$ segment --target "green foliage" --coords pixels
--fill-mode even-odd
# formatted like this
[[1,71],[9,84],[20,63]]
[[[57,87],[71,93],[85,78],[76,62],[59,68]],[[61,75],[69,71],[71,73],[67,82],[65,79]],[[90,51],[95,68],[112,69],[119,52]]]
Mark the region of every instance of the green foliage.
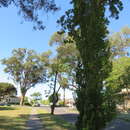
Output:
[[34,100],[41,100],[42,98],[42,94],[40,92],[36,92],[31,95],[31,96],[33,99]]
[[0,100],[4,98],[6,96],[11,96],[16,95],[17,92],[16,89],[13,84],[1,82],[0,85]]
[[[110,16],[115,18],[117,19],[120,11],[123,8],[121,0],[112,1],[110,0],[99,1],[95,0],[72,0],[71,2],[73,7],[65,13],[67,14],[63,16],[62,16],[60,20],[58,22],[62,25],[63,29],[63,30],[67,30],[69,34],[73,39],[75,42],[80,54],[81,60],[78,65],[77,70],[77,75],[76,73],[78,87],[77,92],[77,108],[80,114],[79,115],[78,120],[76,124],[77,128],[77,130],[99,130],[103,128],[107,122],[111,120],[112,119],[114,114],[110,113],[111,109],[107,104],[109,102],[107,97],[105,99],[104,92],[106,96],[106,91],[103,92],[104,85],[103,82],[108,77],[109,73],[111,70],[111,63],[109,62],[110,54],[109,44],[107,38],[108,33],[107,26],[109,22],[109,19],[105,17],[106,9],[107,6],[110,12]],[[113,110],[112,112],[115,112],[115,106]],[[109,95],[112,97],[110,97],[112,100],[113,95]]]
[[28,50],[24,48],[20,48],[18,49],[14,49],[12,52],[12,56],[6,59],[4,59],[2,60],[2,64],[6,66],[5,67],[4,71],[9,74],[16,84],[17,83],[20,87],[20,88],[22,96],[21,101],[21,105],[23,104],[24,98],[25,95],[29,88],[33,87],[38,83],[42,83],[40,82],[46,81],[46,65],[48,60],[48,55],[42,54],[43,55],[39,55],[33,50]]
[[[68,86],[69,88],[71,85],[71,89],[75,87],[72,86],[74,86],[75,80],[75,70],[79,57],[79,53],[77,49],[74,41],[73,38],[68,35],[68,34],[56,32],[56,33],[53,34],[51,38],[50,42],[53,46],[53,44],[58,44],[57,49],[56,47],[57,54],[58,55],[56,55],[60,62],[61,63],[62,63],[65,68],[64,71],[65,69],[64,73],[60,74],[59,78],[58,82],[59,82],[60,85],[61,83],[59,81],[62,81],[62,79],[69,79]],[[61,85],[61,86],[62,87],[64,85]]]
[[103,97],[103,102],[102,109],[104,109],[104,118],[105,122],[108,122],[112,120],[117,114],[117,110],[116,107],[117,109],[116,105],[119,104],[120,100],[121,101],[119,96],[112,87],[108,86],[110,87],[104,87],[104,90],[102,91]]
[[49,43],[50,47],[51,46],[56,43],[59,44],[64,44],[64,42],[66,38],[66,37],[64,33],[62,34],[57,33],[59,32],[55,32],[51,37]]
[[68,81],[68,79],[64,77],[61,77],[59,81],[60,86],[62,86],[62,88],[67,88],[69,84]]
[[[64,64],[61,59],[53,58],[49,66],[49,76],[51,80],[50,82],[54,82],[52,83],[51,83],[50,87],[54,89],[53,90],[52,94],[50,98],[50,102],[52,102],[51,109],[51,114],[54,114],[54,111],[56,104],[58,101],[59,100],[58,95],[59,91],[62,86],[61,86],[60,82],[59,82],[62,76],[63,75],[67,72],[68,68],[68,65]],[[59,86],[57,90],[57,85],[58,81],[60,86]]]
[[56,104],[60,98],[60,94],[56,93],[54,94],[56,95],[52,94],[50,95],[48,99],[49,101],[49,102],[53,103],[54,102]]
[[28,97],[25,97],[24,101],[24,105],[31,106],[31,102],[30,104]]
[[[70,37],[66,34],[65,33],[61,34],[57,32],[52,35],[52,36],[49,43],[51,45],[57,44],[58,45],[56,49],[57,53],[55,57],[50,61],[49,70],[50,77],[54,83],[53,85],[53,89],[52,100],[53,104],[52,110],[54,110],[55,106],[55,105],[58,100],[55,99],[58,99],[57,96],[53,96],[56,95],[57,95],[60,89],[61,88],[66,89],[64,88],[69,88],[70,84],[71,84],[72,87],[72,83],[69,83],[72,82],[73,82],[72,79],[74,80],[74,76],[75,72],[74,73],[74,68],[76,65],[78,52],[74,43],[72,44],[69,43],[69,41],[74,42],[71,37]],[[57,90],[57,84],[59,84],[59,88]],[[69,82],[68,81],[69,78]],[[52,85],[51,86],[52,88]]]
[[41,103],[45,105],[50,105],[50,101],[48,100],[42,100]]
[[58,102],[59,106],[65,106],[64,101],[63,102],[62,100]]
[[130,28],[126,26],[127,27],[123,27],[120,32],[115,33],[110,36],[109,39],[110,44],[110,48],[112,55],[112,59],[118,56],[118,57],[125,56],[129,55],[128,49],[130,46]]
[[[114,101],[116,104],[121,105],[123,105],[125,111],[126,109],[127,111],[127,101],[129,93],[128,91],[130,88],[130,58],[128,57],[121,57],[117,59],[116,58],[113,62],[113,65],[112,72],[111,72],[109,77],[106,80],[106,89],[111,89],[111,94],[113,93],[114,95],[113,100],[110,101]],[[122,91],[125,90],[125,92]]]
[[120,57],[122,58],[115,59],[115,60],[113,63],[112,73],[111,71],[109,78],[106,79],[108,80],[106,80],[108,84],[106,85],[113,87],[111,88],[115,89],[115,91],[120,92],[121,90],[121,89],[125,88],[129,88],[130,84],[130,69],[129,71],[130,67],[130,58],[128,57]]

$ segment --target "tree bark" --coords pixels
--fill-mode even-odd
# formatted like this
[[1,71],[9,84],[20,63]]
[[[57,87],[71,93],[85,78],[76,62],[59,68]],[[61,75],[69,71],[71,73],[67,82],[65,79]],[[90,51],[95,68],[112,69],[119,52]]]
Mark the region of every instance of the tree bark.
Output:
[[21,96],[20,102],[20,106],[23,106],[24,105],[25,93],[22,93]]
[[63,104],[65,107],[65,88],[63,89],[64,91],[64,96],[63,101],[64,99]]
[[55,77],[54,83],[53,96],[53,101],[51,107],[51,114],[54,115],[54,111],[56,103],[56,84],[57,80],[58,72],[56,72]]
[[51,115],[54,115],[55,105],[57,104],[53,103],[51,106]]

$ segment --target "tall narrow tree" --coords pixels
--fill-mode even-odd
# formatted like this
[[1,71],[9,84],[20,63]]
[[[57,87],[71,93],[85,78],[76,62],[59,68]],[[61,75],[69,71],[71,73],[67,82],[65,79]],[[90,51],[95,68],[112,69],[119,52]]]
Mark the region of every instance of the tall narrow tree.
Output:
[[111,108],[105,106],[106,101],[105,101],[104,97],[103,88],[104,86],[103,81],[107,78],[109,73],[111,70],[111,64],[109,61],[110,54],[108,40],[107,41],[107,36],[108,32],[107,27],[109,21],[107,17],[105,16],[106,8],[107,5],[109,9],[112,17],[118,18],[119,11],[122,10],[122,4],[121,0],[72,0],[71,2],[73,6],[73,9],[68,10],[65,15],[61,17],[61,18],[58,22],[62,24],[63,29],[68,31],[70,36],[73,38],[80,53],[81,58],[81,62],[79,62],[77,69],[77,83],[79,87],[77,91],[77,108],[79,112],[79,115],[78,120],[76,124],[77,128],[77,130],[101,130],[110,119],[106,118],[109,116],[107,112]]

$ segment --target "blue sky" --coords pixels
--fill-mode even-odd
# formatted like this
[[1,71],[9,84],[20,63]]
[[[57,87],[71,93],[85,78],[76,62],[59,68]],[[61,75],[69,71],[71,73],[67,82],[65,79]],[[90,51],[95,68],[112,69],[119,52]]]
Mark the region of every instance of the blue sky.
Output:
[[[50,38],[51,35],[60,28],[56,23],[56,21],[64,12],[66,10],[69,8],[69,0],[56,0],[57,4],[61,7],[61,10],[55,13],[46,15],[44,14],[43,13],[43,17],[45,20],[46,29],[43,31],[34,31],[33,28],[33,24],[29,22],[24,22],[23,18],[17,14],[18,10],[14,7],[4,8],[0,8],[0,14],[1,18],[0,23],[0,59],[10,56],[13,48],[25,48],[34,49],[38,52],[42,52],[47,50],[51,48],[48,46],[48,42]],[[120,14],[120,18],[117,20],[111,19],[111,22],[108,28],[109,28],[110,31],[119,31],[121,28],[122,27],[127,25],[130,26],[130,0],[124,0],[124,9]],[[0,81],[7,81],[7,78],[8,76],[4,74],[2,65],[0,65],[0,72],[1,74]]]

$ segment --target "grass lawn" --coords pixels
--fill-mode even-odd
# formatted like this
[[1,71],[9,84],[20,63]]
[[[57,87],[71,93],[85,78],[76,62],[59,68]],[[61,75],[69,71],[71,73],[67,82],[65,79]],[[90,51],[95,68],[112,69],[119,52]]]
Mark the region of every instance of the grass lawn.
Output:
[[39,109],[38,112],[40,118],[43,123],[43,125],[45,129],[46,130],[76,130],[74,126],[75,125],[71,125],[73,124],[67,122],[61,118],[54,115],[49,114],[49,113],[42,109]]
[[0,106],[0,130],[25,130],[26,128],[26,121],[28,120],[31,108],[27,107],[11,106]]

